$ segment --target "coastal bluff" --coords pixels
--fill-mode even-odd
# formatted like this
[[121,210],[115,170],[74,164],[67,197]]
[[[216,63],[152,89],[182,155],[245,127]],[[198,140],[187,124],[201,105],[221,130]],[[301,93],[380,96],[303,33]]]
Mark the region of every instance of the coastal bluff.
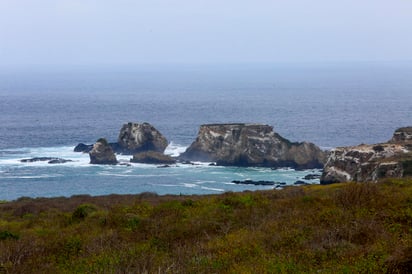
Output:
[[356,146],[334,148],[330,153],[324,168],[320,181],[321,184],[327,184],[351,181],[362,182],[371,182],[384,178],[400,178],[408,176],[412,176],[412,127],[398,128],[394,133],[393,136],[388,142],[384,143],[369,145],[363,144]]
[[291,142],[273,131],[273,127],[268,125],[258,124],[232,123],[234,124],[209,124],[201,125],[196,139],[179,158],[186,161],[193,161],[214,162],[218,165],[227,166],[246,166],[269,167],[278,168],[287,167],[299,169],[322,168],[327,155],[314,144],[306,142],[299,143],[295,142]]

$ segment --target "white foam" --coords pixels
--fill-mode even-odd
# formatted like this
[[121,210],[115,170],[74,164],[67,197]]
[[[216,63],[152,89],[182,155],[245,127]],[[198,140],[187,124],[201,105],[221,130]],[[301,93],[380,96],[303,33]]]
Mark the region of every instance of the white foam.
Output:
[[38,179],[49,178],[62,177],[62,175],[60,174],[56,174],[52,175],[54,174],[48,175],[49,174],[44,174],[42,175],[25,176],[19,176],[15,177],[11,176],[3,177],[4,178],[10,178],[27,179]]
[[197,187],[197,185],[196,184],[185,183],[183,184],[185,187],[192,188]]
[[187,147],[182,145],[176,144],[172,141],[166,148],[164,152],[164,154],[174,157],[177,157],[184,152],[185,152]]
[[224,189],[214,188],[206,187],[202,186],[201,189],[210,190],[215,191],[222,192],[226,191]]

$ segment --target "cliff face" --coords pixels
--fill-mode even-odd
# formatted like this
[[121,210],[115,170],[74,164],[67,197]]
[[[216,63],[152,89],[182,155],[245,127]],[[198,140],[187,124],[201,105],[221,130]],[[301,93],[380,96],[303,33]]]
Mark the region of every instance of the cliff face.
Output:
[[375,181],[382,178],[391,177],[398,178],[411,175],[412,163],[412,128],[409,127],[396,130],[391,140],[386,143],[371,145],[363,145],[348,147],[342,147],[332,150],[325,165],[321,180],[321,184],[351,181],[366,182],[371,181]]
[[325,157],[325,153],[313,144],[309,143],[293,143],[274,132],[272,126],[257,124],[209,124],[211,125],[201,125],[196,141],[179,157],[185,160],[198,161],[208,161],[215,162],[219,165],[240,166],[290,167],[302,169],[309,168],[322,168]]

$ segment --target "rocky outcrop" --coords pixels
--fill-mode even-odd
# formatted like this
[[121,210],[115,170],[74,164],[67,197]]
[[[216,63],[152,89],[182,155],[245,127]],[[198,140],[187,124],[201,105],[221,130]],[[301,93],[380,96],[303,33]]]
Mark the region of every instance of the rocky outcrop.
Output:
[[157,164],[166,165],[175,164],[176,160],[170,156],[162,154],[162,153],[154,151],[148,151],[146,152],[136,153],[130,161],[136,163]]
[[412,127],[402,127],[404,128],[400,128],[395,131],[393,136],[391,140],[389,141],[392,143],[399,143],[412,142]]
[[137,124],[139,123],[127,123],[129,124],[124,124],[120,131],[119,137],[118,138],[119,152],[132,155],[139,152],[150,151],[154,151],[158,152],[163,153],[168,145],[167,139],[155,128],[151,124],[147,123]]
[[103,138],[101,138],[93,145],[93,149],[89,152],[90,160],[90,164],[104,164],[113,165],[118,163],[115,155],[113,150],[107,140]]
[[216,162],[218,165],[233,166],[251,166],[274,167],[290,167],[299,169],[314,168],[322,168],[325,158],[325,153],[312,143],[293,143],[273,131],[273,127],[267,125],[257,124],[210,124],[201,126],[197,138],[185,152],[179,158],[183,160],[196,161]]
[[392,177],[399,178],[412,175],[412,128],[402,128],[395,131],[394,135],[388,143],[384,143],[372,145],[367,145],[363,144],[358,146],[346,147],[340,147],[332,150],[326,163],[320,180],[321,184],[326,184],[349,181],[366,182],[372,182],[382,178]]
[[[140,124],[136,123],[128,123],[123,125],[119,133],[118,142],[110,143],[109,144],[115,153],[130,155],[141,152],[148,151],[155,151],[163,153],[168,145],[167,139],[156,129],[148,123],[144,123]],[[74,152],[78,152],[89,153],[93,149],[93,145],[81,143],[74,147]]]

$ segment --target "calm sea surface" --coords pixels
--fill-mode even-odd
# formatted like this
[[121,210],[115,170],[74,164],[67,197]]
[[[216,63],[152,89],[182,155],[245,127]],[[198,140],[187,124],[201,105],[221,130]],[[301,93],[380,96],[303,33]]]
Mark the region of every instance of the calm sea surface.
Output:
[[[0,70],[0,199],[10,200],[23,196],[37,197],[66,196],[77,194],[97,195],[115,193],[135,193],[151,191],[161,194],[198,194],[271,188],[233,185],[231,180],[254,179],[271,180],[292,184],[306,174],[320,171],[271,170],[267,169],[212,167],[204,164],[194,166],[179,166],[163,169],[148,165],[117,166],[113,167],[93,166],[88,164],[88,155],[73,153],[71,148],[79,142],[92,143],[102,136],[115,142],[122,124],[128,122],[150,122],[166,136],[171,144],[166,152],[177,155],[195,139],[199,126],[206,123],[248,122],[270,124],[281,135],[293,141],[311,141],[323,148],[387,141],[397,127],[412,125],[412,63],[394,64],[365,63],[360,64],[299,65],[277,66],[262,65],[212,66],[185,66],[118,68],[22,69]],[[58,165],[43,163],[22,164],[19,160],[39,156],[58,157],[74,160],[69,163]]]

